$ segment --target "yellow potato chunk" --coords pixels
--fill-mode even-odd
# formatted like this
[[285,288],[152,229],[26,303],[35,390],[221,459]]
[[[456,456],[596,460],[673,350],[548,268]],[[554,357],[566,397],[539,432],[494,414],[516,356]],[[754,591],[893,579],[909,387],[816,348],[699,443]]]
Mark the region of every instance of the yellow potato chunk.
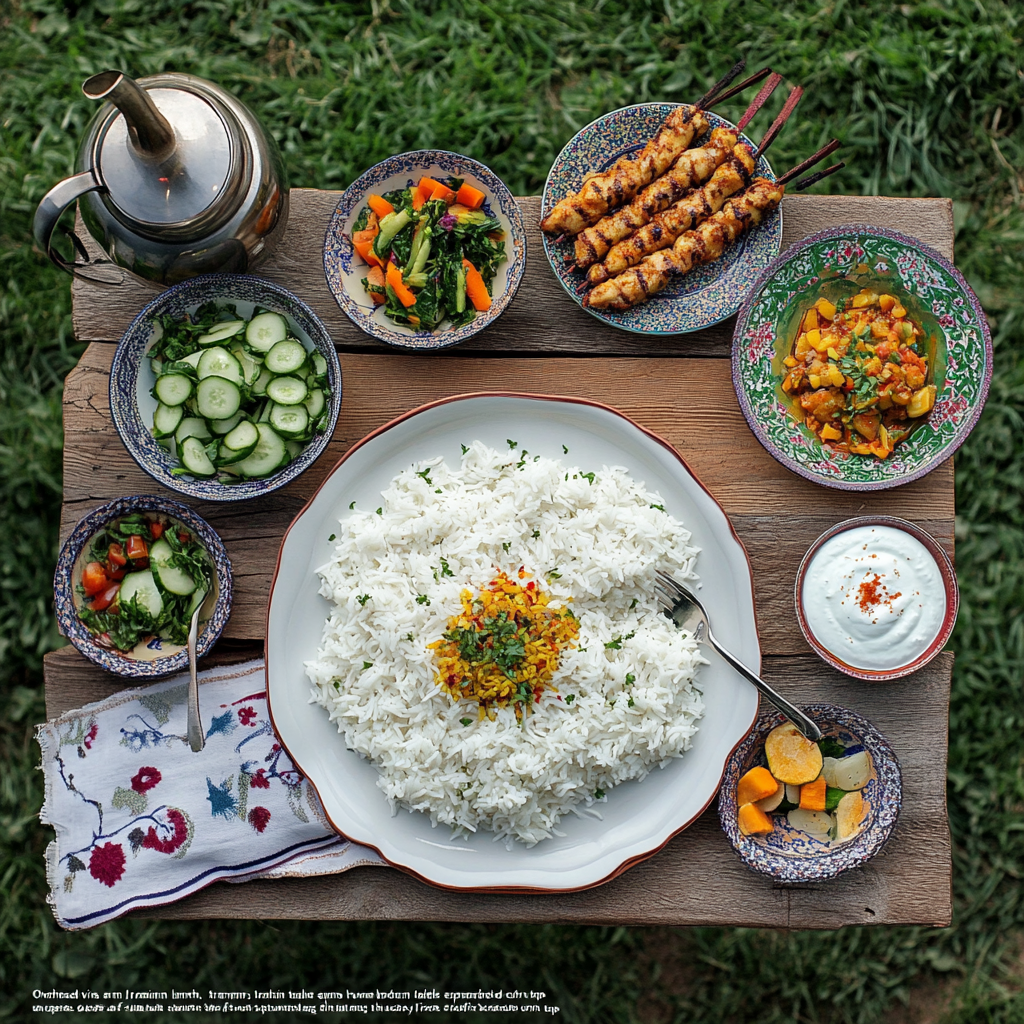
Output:
[[820,435],[823,440],[839,440],[842,438],[843,434],[841,430],[829,424],[822,427]]
[[865,816],[866,808],[860,791],[848,792],[840,801],[835,811],[837,831],[836,838],[841,841],[850,838],[857,834]]
[[771,773],[777,780],[794,785],[802,785],[816,779],[821,772],[823,761],[821,752],[817,744],[804,737],[793,723],[787,722],[772,730],[765,741],[765,751]]
[[803,321],[803,329],[807,331],[818,328],[818,318],[816,309],[812,308],[806,314]]
[[934,407],[936,395],[936,385],[928,385],[915,392],[907,408],[907,415],[912,418],[922,416],[928,413]]
[[748,836],[757,833],[765,833],[773,831],[773,825],[771,819],[763,810],[751,802],[740,806],[738,814],[738,824],[741,832]]
[[775,793],[779,784],[765,767],[754,767],[743,775],[739,781],[737,791],[737,802],[741,805],[758,801]]
[[879,305],[883,312],[888,312],[896,305],[896,301],[895,297],[889,294],[883,294],[879,296]]
[[819,298],[815,305],[822,318],[826,321],[831,321],[834,317],[836,313],[836,306],[824,298]]

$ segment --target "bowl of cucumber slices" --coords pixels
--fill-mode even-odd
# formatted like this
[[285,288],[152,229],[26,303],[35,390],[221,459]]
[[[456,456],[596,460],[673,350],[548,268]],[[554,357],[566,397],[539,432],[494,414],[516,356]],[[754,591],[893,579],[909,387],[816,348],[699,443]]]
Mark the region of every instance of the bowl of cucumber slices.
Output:
[[339,413],[342,394],[341,370],[331,337],[314,312],[297,297],[273,282],[243,275],[211,275],[190,279],[162,293],[140,312],[119,342],[111,368],[110,403],[114,423],[125,446],[140,467],[166,487],[195,498],[221,501],[246,499],[266,494],[288,483],[311,465],[327,446]]
[[61,633],[89,659],[117,674],[138,679],[152,678],[188,668],[187,639],[193,613],[198,609],[197,657],[202,657],[213,647],[229,619],[232,600],[231,564],[223,543],[207,522],[181,503],[161,496],[139,495],[110,501],[80,520],[63,545],[54,576],[55,611]]

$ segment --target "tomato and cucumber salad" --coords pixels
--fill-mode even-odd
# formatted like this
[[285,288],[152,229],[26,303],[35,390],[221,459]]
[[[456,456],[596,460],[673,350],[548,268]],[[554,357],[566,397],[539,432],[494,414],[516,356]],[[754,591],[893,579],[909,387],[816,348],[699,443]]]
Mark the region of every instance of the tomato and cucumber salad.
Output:
[[87,628],[105,645],[130,652],[139,642],[155,635],[180,645],[186,645],[191,618],[212,588],[213,570],[204,546],[186,529],[171,519],[134,513],[107,525],[92,538],[78,591],[81,601],[79,616]]
[[491,288],[499,266],[507,259],[501,222],[485,210],[486,194],[455,177],[443,182],[424,176],[416,184],[380,195],[370,194],[353,227],[352,245],[370,268],[362,282],[375,305],[382,306],[389,319],[416,330],[432,330],[446,321],[452,327],[463,326],[491,307]]
[[210,302],[186,318],[161,317],[162,334],[148,352],[156,380],[151,394],[157,400],[152,435],[182,462],[171,473],[217,479],[222,483],[271,476],[292,461],[313,437],[326,431],[330,416],[327,360],[319,351],[309,352],[291,332],[287,319],[276,312],[256,310],[248,320],[239,316],[234,306],[223,307]]

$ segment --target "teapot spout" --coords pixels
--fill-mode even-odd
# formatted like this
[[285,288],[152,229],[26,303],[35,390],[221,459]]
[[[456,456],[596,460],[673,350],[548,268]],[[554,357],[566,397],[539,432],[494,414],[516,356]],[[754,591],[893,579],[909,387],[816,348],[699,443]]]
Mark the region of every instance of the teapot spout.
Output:
[[146,91],[132,79],[120,72],[113,70],[107,70],[89,78],[82,86],[83,92],[87,97],[97,100],[108,100],[117,107],[124,116],[132,146],[139,157],[147,161],[163,162],[175,151],[175,138],[173,130]]

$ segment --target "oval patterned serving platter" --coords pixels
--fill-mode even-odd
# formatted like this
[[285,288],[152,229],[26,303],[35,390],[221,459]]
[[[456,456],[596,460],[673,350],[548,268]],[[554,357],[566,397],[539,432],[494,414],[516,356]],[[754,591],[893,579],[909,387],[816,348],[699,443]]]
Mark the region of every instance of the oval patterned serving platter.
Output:
[[[323,255],[323,265],[328,287],[340,307],[359,328],[387,344],[407,349],[430,350],[452,346],[472,336],[494,321],[506,310],[516,294],[525,268],[526,234],[521,212],[512,194],[498,176],[486,166],[466,156],[443,150],[420,150],[393,156],[367,170],[343,192],[326,231]],[[370,269],[355,250],[351,238],[352,229],[371,192],[380,194],[414,185],[423,175],[439,179],[456,177],[486,193],[483,211],[501,221],[505,234],[506,261],[499,266],[492,284],[492,306],[469,323],[457,328],[443,324],[434,330],[415,331],[388,318],[381,307],[375,305],[362,282]]]
[[866,810],[861,829],[845,842],[825,842],[790,826],[786,817],[780,814],[772,815],[773,832],[745,836],[738,827],[737,787],[740,779],[750,768],[766,764],[764,745],[769,732],[787,720],[781,712],[763,712],[754,728],[737,747],[727,763],[719,795],[718,807],[720,822],[738,855],[749,868],[786,884],[826,880],[864,863],[878,853],[891,834],[902,804],[901,771],[897,757],[886,739],[868,720],[854,711],[829,704],[806,704],[804,709],[828,737],[836,739],[851,753],[865,748],[871,759],[871,777],[862,792]]
[[[763,273],[740,312],[734,334],[732,361],[733,382],[741,408],[755,436],[772,456],[796,474],[821,485],[846,490],[878,490],[898,486],[920,478],[949,458],[969,435],[980,415],[988,393],[992,371],[992,343],[986,317],[974,292],[951,263],[924,243],[894,231],[866,225],[842,225],[813,234],[788,250]],[[805,311],[822,295],[834,302],[865,287],[875,287],[893,293],[924,332],[929,365],[928,382],[937,385],[936,407],[887,459],[849,454],[821,443],[793,412],[794,401],[781,390],[784,368]]]
[[[739,240],[719,259],[680,278],[639,306],[624,312],[583,307],[603,323],[635,333],[663,335],[694,332],[733,316],[764,269],[780,254],[782,234],[782,212],[778,208],[748,235]],[[567,143],[554,162],[546,180],[542,200],[542,218],[559,202],[580,188],[587,174],[606,170],[622,156],[639,151],[654,136],[678,104],[657,102],[627,106],[604,115],[585,127]],[[575,258],[573,238],[567,238],[559,242],[544,236],[543,245],[552,269],[568,295],[581,306],[583,293],[576,291],[584,279],[583,273],[568,270]],[[722,127],[735,129],[735,125],[711,111],[703,112],[712,129]],[[766,158],[760,157],[754,173],[774,181],[776,176]],[[741,133],[740,139],[755,151],[757,145]]]

